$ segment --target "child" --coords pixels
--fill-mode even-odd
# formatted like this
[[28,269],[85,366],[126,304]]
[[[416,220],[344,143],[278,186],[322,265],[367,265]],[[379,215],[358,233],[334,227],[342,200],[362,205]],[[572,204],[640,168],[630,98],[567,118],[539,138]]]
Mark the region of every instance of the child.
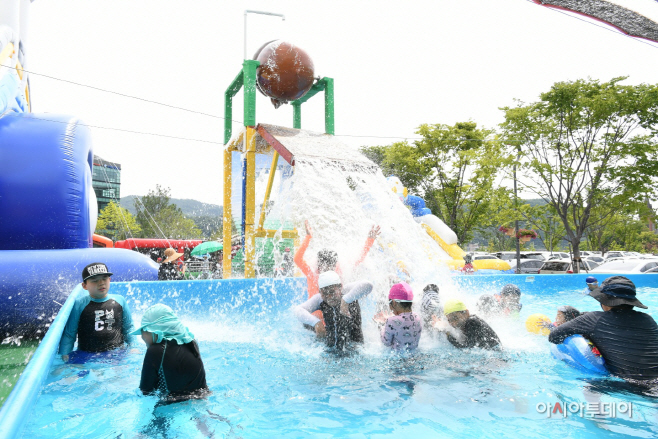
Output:
[[[317,271],[312,269],[304,260],[304,255],[310,243],[312,236],[312,230],[308,221],[305,221],[306,236],[303,242],[295,254],[294,261],[307,278],[308,294],[309,298],[319,293],[318,280],[320,274],[329,271],[335,271],[342,277],[342,273],[338,261],[338,256],[335,251],[328,249],[321,249],[317,255]],[[369,233],[362,253],[357,261],[354,265],[358,266],[366,257],[376,238],[380,233],[380,226],[373,226]],[[316,311],[315,316],[322,319],[322,313]]]
[[588,289],[588,293],[591,291],[593,291],[598,288],[598,281],[595,277],[591,276],[589,276],[586,278],[586,282]]
[[471,315],[463,302],[454,299],[450,299],[445,303],[444,312],[447,322],[450,326],[446,326],[443,321],[435,318],[434,327],[441,332],[446,332],[448,340],[457,348],[469,348],[500,349],[500,341],[496,333],[486,322],[475,315]]
[[[318,276],[319,294],[313,296],[302,304],[295,307],[293,312],[299,321],[315,331],[318,338],[324,339],[328,347],[343,350],[351,348],[358,344],[363,343],[364,339],[362,329],[361,309],[358,300],[371,293],[373,287],[372,283],[365,281],[351,283],[343,286],[338,273],[331,271],[325,271]],[[324,316],[324,321],[311,313],[320,310]]]
[[77,297],[61,338],[58,352],[67,363],[77,337],[78,341],[78,351],[89,352],[103,352],[123,347],[125,343],[131,343],[132,338],[129,334],[132,327],[131,313],[124,298],[120,295],[108,294],[110,287],[110,278],[113,273],[109,272],[106,265],[99,262],[95,262],[86,266],[82,272],[82,288],[88,291],[88,295]]
[[208,394],[204,365],[200,355],[199,347],[192,333],[180,321],[169,306],[157,304],[148,309],[144,314],[140,327],[130,334],[135,335],[140,334],[147,347],[141,375],[140,388],[143,394],[148,395],[159,390],[171,402],[203,397]]
[[421,304],[421,315],[423,319],[424,326],[431,329],[432,317],[443,318],[443,308],[441,304],[441,300],[439,294],[439,287],[434,284],[428,284],[423,290],[424,293]]
[[397,351],[407,350],[405,351],[415,350],[418,346],[422,330],[421,319],[417,314],[412,312],[412,308],[413,294],[411,286],[404,282],[392,286],[389,293],[389,306],[393,313],[387,317],[382,312],[375,317],[375,321],[380,324],[381,337],[383,344]]
[[580,317],[583,313],[573,307],[569,306],[560,306],[557,310],[556,319],[552,326],[559,326],[578,317]]
[[500,315],[514,317],[518,317],[519,313],[522,308],[522,304],[520,303],[521,291],[515,284],[507,284],[502,289],[500,293],[496,295],[484,295],[480,297],[476,305],[479,312],[485,315]]

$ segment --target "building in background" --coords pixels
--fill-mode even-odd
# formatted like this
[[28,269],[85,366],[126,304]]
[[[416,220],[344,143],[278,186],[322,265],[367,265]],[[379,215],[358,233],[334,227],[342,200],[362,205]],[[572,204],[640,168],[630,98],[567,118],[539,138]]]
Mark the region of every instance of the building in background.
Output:
[[99,214],[112,200],[120,205],[120,187],[121,165],[117,163],[109,162],[98,156],[94,155],[93,171],[92,176],[92,185],[96,195]]

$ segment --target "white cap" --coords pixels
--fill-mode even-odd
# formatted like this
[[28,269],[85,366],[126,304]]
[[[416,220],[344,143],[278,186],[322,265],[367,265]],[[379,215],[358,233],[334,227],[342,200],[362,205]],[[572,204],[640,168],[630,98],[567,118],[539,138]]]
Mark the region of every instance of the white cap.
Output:
[[327,271],[320,274],[318,280],[318,285],[320,289],[329,286],[343,284],[338,274],[334,271]]

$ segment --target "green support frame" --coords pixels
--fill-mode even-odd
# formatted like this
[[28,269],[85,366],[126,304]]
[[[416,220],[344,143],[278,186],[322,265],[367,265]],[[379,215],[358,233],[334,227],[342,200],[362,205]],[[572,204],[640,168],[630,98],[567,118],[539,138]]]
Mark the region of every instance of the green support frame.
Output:
[[297,129],[301,129],[301,104],[307,101],[317,93],[323,91],[325,92],[325,134],[335,135],[334,114],[334,83],[332,78],[325,77],[321,79],[301,98],[290,103],[293,105],[293,127]]

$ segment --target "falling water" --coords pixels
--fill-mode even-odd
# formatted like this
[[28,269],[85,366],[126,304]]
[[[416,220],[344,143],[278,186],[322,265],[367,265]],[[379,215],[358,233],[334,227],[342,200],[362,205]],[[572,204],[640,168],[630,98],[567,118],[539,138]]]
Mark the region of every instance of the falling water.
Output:
[[[307,137],[309,155],[294,155],[296,159],[293,176],[280,181],[277,195],[272,197],[273,204],[268,212],[268,219],[294,224],[300,235],[300,243],[305,235],[304,221],[308,220],[313,232],[313,238],[304,258],[311,267],[317,267],[317,252],[324,248],[335,250],[338,254],[345,283],[366,278],[375,284],[376,295],[383,295],[394,281],[407,280],[419,293],[428,282],[452,289],[448,268],[439,261],[451,259],[414,219],[409,210],[392,191],[381,170],[357,151],[350,150],[347,160],[336,159],[336,148],[331,144],[331,158],[321,157],[317,151],[328,146],[321,137]],[[363,263],[354,267],[361,256],[370,228],[377,225],[381,227],[381,233]],[[262,174],[259,179],[261,188],[267,178]]]

